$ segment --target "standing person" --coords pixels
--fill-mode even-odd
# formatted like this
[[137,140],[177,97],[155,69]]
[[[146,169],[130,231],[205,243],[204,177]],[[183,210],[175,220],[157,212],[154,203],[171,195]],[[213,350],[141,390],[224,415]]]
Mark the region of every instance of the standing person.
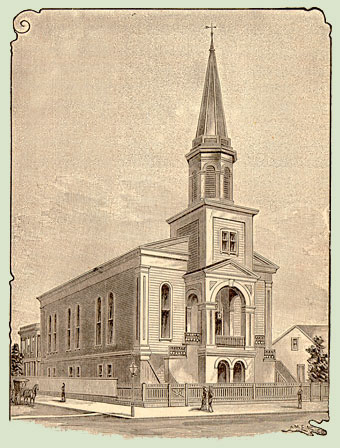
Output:
[[201,406],[200,410],[204,411],[207,410],[207,389],[204,385],[202,393],[202,399]]
[[298,400],[298,409],[302,409],[302,396],[303,392],[302,388],[302,384],[300,384],[297,394]]
[[65,389],[65,383],[62,383],[61,392],[61,400],[62,402],[66,402]]
[[213,405],[213,400],[214,394],[213,396],[213,391],[212,387],[209,387],[208,400],[208,411],[210,412],[214,412],[213,410],[212,403]]

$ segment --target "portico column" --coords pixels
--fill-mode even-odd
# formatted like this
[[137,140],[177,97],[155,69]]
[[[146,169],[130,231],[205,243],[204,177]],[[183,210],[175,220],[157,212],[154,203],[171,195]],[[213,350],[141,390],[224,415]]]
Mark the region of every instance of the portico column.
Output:
[[230,367],[230,383],[233,383],[234,381],[234,368],[232,367]]
[[215,345],[215,303],[206,302],[200,305],[200,308],[202,313],[202,317],[205,322],[202,322],[202,342],[208,345]]
[[253,347],[254,345],[255,334],[254,315],[255,311],[255,307],[251,306],[247,306],[245,309],[246,317],[246,321],[245,325],[246,327],[245,331],[246,337],[245,343],[246,347]]
[[265,312],[265,347],[267,348],[271,348],[272,344],[272,287],[271,283],[266,283],[265,304],[266,307]]

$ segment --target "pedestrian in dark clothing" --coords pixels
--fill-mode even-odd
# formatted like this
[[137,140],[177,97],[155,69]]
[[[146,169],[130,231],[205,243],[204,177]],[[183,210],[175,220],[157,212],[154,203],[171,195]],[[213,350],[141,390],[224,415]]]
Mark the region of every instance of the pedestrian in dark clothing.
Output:
[[212,387],[209,387],[208,398],[208,410],[209,412],[213,412],[213,406],[212,408],[213,400],[213,396],[214,398],[213,391]]
[[297,394],[298,400],[298,409],[302,409],[302,393],[303,395],[302,385],[300,384]]
[[202,398],[201,406],[200,410],[205,411],[207,410],[207,388],[205,387],[203,387]]
[[65,383],[63,383],[61,389],[61,400],[62,402],[66,402],[65,389]]

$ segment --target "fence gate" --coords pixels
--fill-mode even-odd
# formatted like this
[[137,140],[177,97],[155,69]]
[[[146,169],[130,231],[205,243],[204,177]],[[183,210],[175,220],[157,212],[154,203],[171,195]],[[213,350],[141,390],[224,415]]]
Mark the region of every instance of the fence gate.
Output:
[[186,397],[185,396],[186,391],[185,389],[185,385],[183,384],[169,384],[168,387],[169,387],[168,394],[169,403],[167,404],[170,406],[185,406]]

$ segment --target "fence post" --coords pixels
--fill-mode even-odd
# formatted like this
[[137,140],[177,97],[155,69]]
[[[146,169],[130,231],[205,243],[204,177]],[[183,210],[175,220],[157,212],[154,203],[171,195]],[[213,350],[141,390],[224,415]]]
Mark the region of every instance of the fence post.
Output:
[[144,383],[142,383],[142,401],[143,407],[144,407],[146,400],[146,384]]
[[167,392],[168,390],[168,407],[171,407],[171,385],[172,384],[168,383]]
[[188,406],[188,385],[189,384],[185,383],[185,406]]

